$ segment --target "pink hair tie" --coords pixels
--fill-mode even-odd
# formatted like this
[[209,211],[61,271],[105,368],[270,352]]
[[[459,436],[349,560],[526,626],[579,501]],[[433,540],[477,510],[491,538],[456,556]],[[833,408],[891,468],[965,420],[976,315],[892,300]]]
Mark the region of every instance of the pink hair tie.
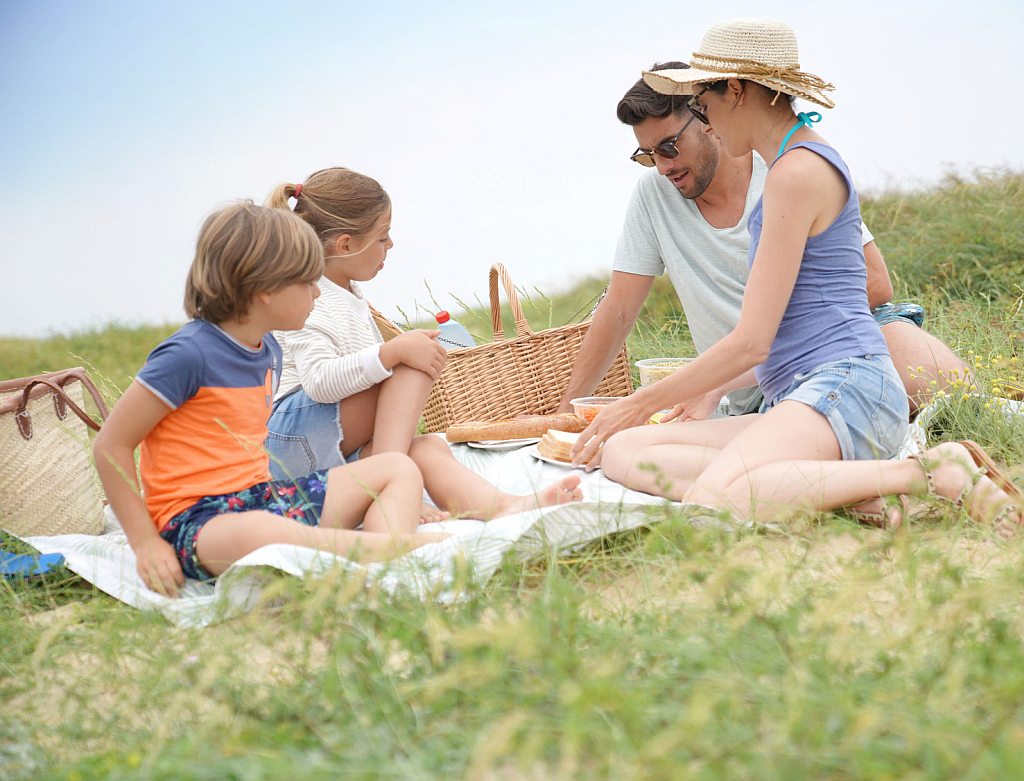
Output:
[[297,200],[299,197],[303,186],[300,182],[300,184],[295,185],[293,197]]

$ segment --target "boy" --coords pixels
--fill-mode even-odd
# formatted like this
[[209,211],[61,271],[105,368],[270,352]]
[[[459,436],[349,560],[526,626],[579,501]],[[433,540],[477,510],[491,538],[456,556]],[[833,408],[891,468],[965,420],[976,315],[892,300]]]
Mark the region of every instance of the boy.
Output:
[[[301,328],[319,293],[316,283],[323,271],[323,249],[313,230],[301,219],[284,211],[238,202],[214,212],[203,224],[186,286],[185,310],[192,320],[152,351],[144,367],[112,411],[93,447],[103,487],[136,555],[139,575],[152,590],[176,596],[185,576],[206,580],[217,576],[233,562],[264,545],[279,543],[302,545],[367,560],[389,558],[411,548],[443,539],[443,535],[416,535],[423,484],[418,469],[407,456],[390,452],[288,481],[271,481],[265,448],[266,426],[281,367],[281,351],[270,331]],[[135,477],[134,450],[140,445],[141,497]]]

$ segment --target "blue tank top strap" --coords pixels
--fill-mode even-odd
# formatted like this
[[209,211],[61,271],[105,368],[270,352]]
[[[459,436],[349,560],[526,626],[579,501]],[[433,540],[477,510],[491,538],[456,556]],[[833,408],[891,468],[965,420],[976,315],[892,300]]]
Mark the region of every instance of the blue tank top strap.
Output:
[[790,139],[797,130],[802,127],[810,127],[821,121],[822,117],[819,112],[813,111],[811,112],[800,112],[797,116],[797,122],[787,133],[783,138],[776,156],[777,160],[784,152],[787,144]]

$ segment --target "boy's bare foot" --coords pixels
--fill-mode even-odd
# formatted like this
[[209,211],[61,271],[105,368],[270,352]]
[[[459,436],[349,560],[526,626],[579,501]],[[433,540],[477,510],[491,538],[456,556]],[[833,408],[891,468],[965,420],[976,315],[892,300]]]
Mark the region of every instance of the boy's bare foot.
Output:
[[582,491],[579,486],[581,479],[578,474],[571,474],[552,484],[547,486],[535,495],[515,496],[509,496],[499,507],[492,517],[497,517],[514,514],[543,507],[559,505],[582,500]]
[[420,524],[439,522],[450,518],[450,513],[442,510],[430,504],[422,502],[420,512]]

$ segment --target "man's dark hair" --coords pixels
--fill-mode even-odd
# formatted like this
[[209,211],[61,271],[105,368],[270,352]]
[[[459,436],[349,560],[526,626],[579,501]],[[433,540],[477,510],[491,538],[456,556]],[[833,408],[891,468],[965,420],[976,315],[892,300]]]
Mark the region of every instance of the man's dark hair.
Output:
[[[685,112],[690,95],[664,95],[657,92],[640,79],[630,88],[619,102],[616,111],[618,119],[625,124],[635,126],[649,118],[658,118]],[[689,67],[687,63],[676,61],[657,63],[648,70],[657,71],[671,69],[685,69]]]

